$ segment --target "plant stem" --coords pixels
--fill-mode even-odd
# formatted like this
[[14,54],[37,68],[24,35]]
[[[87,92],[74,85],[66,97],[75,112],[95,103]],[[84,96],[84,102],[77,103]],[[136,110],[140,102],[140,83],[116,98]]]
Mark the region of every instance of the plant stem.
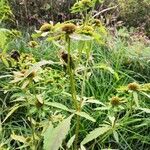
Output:
[[[68,45],[68,49],[67,47],[68,51],[68,70],[70,78],[71,93],[73,102],[74,104],[74,108],[75,106],[76,111],[80,111],[80,107],[79,107],[76,95],[76,89],[75,85],[74,72],[71,67],[70,59],[71,57],[70,53],[71,49],[71,43],[70,38],[67,34],[66,37],[66,38]],[[76,122],[75,137],[74,149],[76,150],[78,146],[78,139],[80,124],[80,116],[77,115]]]
[[68,70],[70,78],[71,93],[73,102],[74,102],[75,109],[78,111],[78,103],[76,95],[76,92],[75,83],[73,70],[72,70],[70,62],[71,54],[70,55],[71,45],[69,36],[67,36],[68,50]]

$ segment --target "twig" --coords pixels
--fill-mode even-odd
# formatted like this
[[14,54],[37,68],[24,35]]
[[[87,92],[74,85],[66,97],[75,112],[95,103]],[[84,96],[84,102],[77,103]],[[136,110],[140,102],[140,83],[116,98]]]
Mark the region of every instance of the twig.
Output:
[[104,9],[93,16],[93,18],[94,18],[99,15],[103,13],[112,9],[114,9],[118,7],[118,6],[119,5],[108,8]]

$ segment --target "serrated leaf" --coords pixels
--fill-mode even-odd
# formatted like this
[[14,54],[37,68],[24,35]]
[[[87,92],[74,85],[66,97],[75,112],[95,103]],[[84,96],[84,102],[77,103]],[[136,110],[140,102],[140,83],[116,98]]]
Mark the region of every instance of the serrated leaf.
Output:
[[72,114],[71,116],[70,116],[62,121],[56,128],[53,128],[52,125],[45,131],[44,138],[44,150],[58,150],[61,145],[63,140],[64,140],[70,129],[71,120],[73,116]]
[[67,143],[67,147],[68,149],[72,146],[75,139],[75,135],[73,135],[69,140]]
[[96,120],[88,114],[84,112],[75,112],[75,114],[85,118],[93,122],[97,121]]
[[102,135],[108,131],[110,130],[110,126],[106,126],[104,127],[100,127],[95,129],[88,134],[81,143],[83,145],[95,139],[101,135]]

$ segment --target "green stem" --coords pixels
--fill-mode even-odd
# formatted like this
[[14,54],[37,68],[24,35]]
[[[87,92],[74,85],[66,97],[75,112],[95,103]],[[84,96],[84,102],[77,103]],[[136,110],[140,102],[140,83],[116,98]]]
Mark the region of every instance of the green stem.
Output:
[[71,55],[70,53],[71,49],[71,45],[69,36],[67,36],[68,48],[68,70],[70,78],[71,93],[73,102],[76,110],[78,111],[78,103],[76,95],[76,90],[75,86],[74,75],[73,70],[72,70],[70,61]]
[[[71,67],[70,61],[71,55],[70,53],[71,49],[71,43],[70,38],[67,34],[66,37],[66,38],[68,45],[68,49],[67,47],[68,51],[68,70],[70,78],[71,93],[73,102],[74,104],[74,108],[75,106],[76,111],[80,111],[80,107],[79,107],[76,95],[76,89],[75,85],[74,72]],[[75,136],[76,134],[75,138],[74,149],[76,150],[78,146],[78,139],[80,124],[80,118],[77,114],[76,122],[78,123],[76,123]]]

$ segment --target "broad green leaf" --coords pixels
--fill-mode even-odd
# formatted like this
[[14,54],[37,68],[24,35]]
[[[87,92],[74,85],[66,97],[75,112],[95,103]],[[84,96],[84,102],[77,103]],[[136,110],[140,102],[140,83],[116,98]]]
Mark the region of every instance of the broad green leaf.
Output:
[[110,130],[110,126],[106,126],[104,127],[100,127],[95,129],[88,134],[81,143],[83,145],[95,139],[101,135],[105,134],[106,132]]
[[72,146],[75,139],[75,135],[73,135],[69,140],[67,143],[67,147],[68,149]]
[[97,121],[96,120],[88,114],[84,112],[75,112],[75,114],[85,118],[93,122]]
[[60,147],[63,141],[68,133],[70,129],[71,120],[73,116],[72,114],[71,116],[70,116],[62,121],[56,128],[53,128],[52,125],[49,126],[45,132],[44,137],[44,150],[58,150]]
[[25,74],[24,78],[28,77],[32,72],[34,72],[38,71],[41,67],[41,66],[49,64],[54,64],[54,62],[53,61],[49,61],[43,60],[33,65]]
[[81,150],[86,150],[86,149],[82,144],[80,147]]
[[58,108],[63,110],[68,111],[70,112],[71,110],[64,105],[60,103],[54,102],[46,102],[45,105]]

